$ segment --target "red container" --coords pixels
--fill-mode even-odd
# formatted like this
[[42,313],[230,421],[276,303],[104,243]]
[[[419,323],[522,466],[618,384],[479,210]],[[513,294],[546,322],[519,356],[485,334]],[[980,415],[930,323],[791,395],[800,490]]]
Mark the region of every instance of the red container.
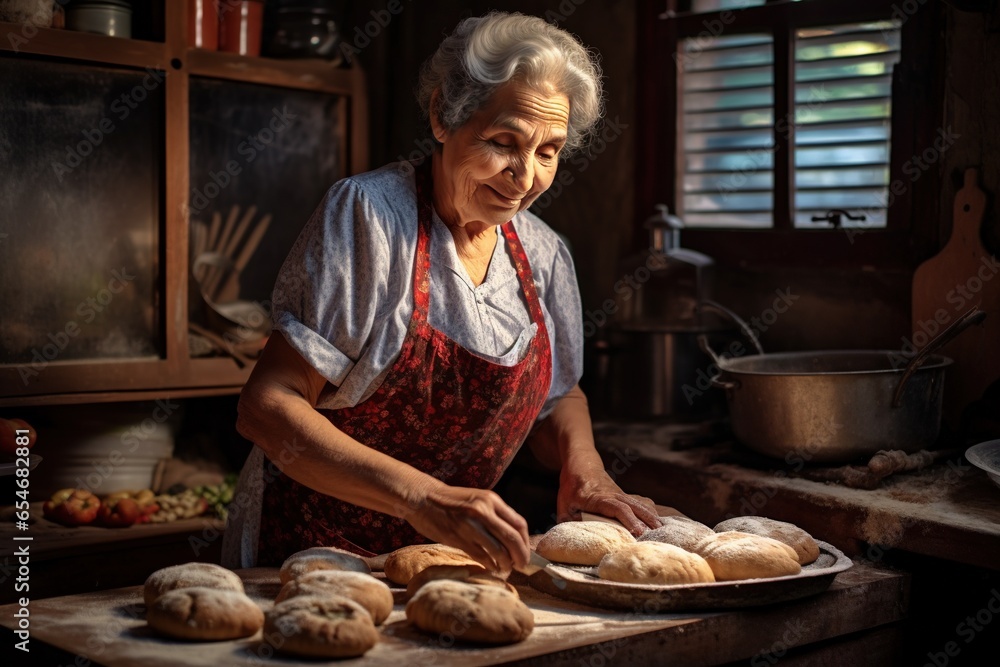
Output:
[[210,50],[218,49],[219,33],[218,0],[188,0],[188,42],[190,46]]
[[264,4],[264,0],[219,0],[218,6],[219,22],[219,50],[242,55],[260,56]]

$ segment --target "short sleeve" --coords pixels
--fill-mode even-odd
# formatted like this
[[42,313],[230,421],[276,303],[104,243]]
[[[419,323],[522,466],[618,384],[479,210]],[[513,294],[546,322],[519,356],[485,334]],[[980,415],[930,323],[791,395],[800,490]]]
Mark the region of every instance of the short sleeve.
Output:
[[333,385],[339,386],[360,357],[370,337],[380,306],[386,302],[388,269],[391,259],[386,233],[362,188],[351,179],[344,179],[331,188],[295,242],[278,275],[272,297],[272,314],[274,326],[303,357],[311,365]]
[[578,383],[583,373],[583,327],[581,299],[573,261],[568,246],[559,238],[542,299],[551,321],[549,333],[553,358],[552,381],[548,398],[538,418],[543,419],[549,415],[558,401]]

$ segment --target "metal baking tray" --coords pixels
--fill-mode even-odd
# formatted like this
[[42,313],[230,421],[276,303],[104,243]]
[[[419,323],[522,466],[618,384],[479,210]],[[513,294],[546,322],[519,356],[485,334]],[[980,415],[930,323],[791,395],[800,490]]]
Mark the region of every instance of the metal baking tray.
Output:
[[815,562],[803,567],[799,574],[790,576],[680,585],[655,585],[629,584],[602,580],[596,576],[596,569],[555,564],[551,568],[563,576],[561,580],[539,571],[527,580],[533,588],[553,596],[598,607],[647,614],[666,612],[727,609],[765,605],[789,601],[821,593],[829,588],[837,574],[853,566],[851,559],[830,544],[817,540],[821,555]]

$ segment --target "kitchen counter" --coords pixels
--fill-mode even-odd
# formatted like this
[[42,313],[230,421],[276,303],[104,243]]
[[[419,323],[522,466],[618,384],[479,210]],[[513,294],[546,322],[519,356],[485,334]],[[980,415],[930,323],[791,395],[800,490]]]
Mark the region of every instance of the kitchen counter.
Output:
[[[756,664],[775,664],[781,657],[784,664],[890,664],[900,645],[900,624],[908,605],[909,580],[906,575],[861,562],[837,576],[827,591],[808,598],[752,609],[694,613],[647,614],[611,612],[561,600],[534,590],[520,574],[511,579],[535,616],[536,628],[523,643],[498,647],[452,645],[446,638],[421,634],[404,620],[402,589],[396,589],[397,605],[381,631],[381,641],[361,660],[336,662],[340,665],[489,665],[498,664],[543,665],[662,664],[667,657],[672,665],[710,665],[754,658]],[[272,656],[259,636],[240,641],[187,643],[156,639],[145,626],[141,587],[136,586],[30,602],[32,655],[53,646],[107,667],[252,665]],[[277,568],[256,568],[240,571],[250,595],[266,610],[279,589]],[[0,606],[0,625],[13,630],[15,605]],[[89,664],[62,653],[53,664]],[[313,664],[317,662],[285,659],[280,664]],[[5,630],[3,640],[8,646],[16,640]]]
[[890,548],[993,570],[1000,570],[1000,491],[983,472],[970,465],[960,454],[920,471],[896,474],[882,480],[881,487],[871,490],[850,488],[835,483],[814,481],[795,476],[806,467],[806,462],[766,459],[723,437],[702,438],[703,445],[693,446],[691,440],[677,437],[678,427],[663,424],[596,422],[594,436],[609,471],[627,492],[648,496],[659,504],[669,505],[710,526],[730,516],[761,515],[793,523],[851,555],[879,562]]

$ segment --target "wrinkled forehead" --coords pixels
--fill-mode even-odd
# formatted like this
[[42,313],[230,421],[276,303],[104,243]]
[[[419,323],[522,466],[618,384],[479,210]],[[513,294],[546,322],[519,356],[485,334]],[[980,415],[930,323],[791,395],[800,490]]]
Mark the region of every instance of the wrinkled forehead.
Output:
[[534,134],[543,129],[552,138],[565,139],[569,125],[570,105],[568,97],[564,94],[553,89],[543,89],[515,81],[498,88],[482,110],[481,120],[489,125],[521,134]]

